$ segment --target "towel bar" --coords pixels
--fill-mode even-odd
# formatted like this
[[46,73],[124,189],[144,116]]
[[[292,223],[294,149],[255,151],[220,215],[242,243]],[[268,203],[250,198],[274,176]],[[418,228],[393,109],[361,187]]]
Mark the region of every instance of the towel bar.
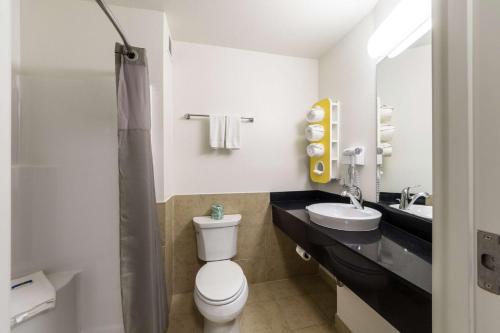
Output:
[[[207,114],[198,114],[186,113],[184,116],[184,118],[188,120],[192,118],[190,117],[203,117],[207,118],[210,116]],[[241,121],[242,120],[250,122],[254,122],[254,117],[241,117]]]

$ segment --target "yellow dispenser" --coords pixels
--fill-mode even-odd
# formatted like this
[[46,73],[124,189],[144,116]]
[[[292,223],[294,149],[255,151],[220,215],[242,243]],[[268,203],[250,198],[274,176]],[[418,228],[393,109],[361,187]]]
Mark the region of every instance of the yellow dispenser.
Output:
[[323,154],[320,156],[310,156],[310,177],[313,182],[325,184],[338,177],[339,167],[339,118],[340,106],[339,102],[334,102],[328,98],[318,102],[313,105],[312,109],[316,109],[320,108],[324,110],[324,115],[322,121],[310,121],[308,126],[315,125],[321,125],[324,130],[324,134],[322,138],[316,141],[309,141],[309,145],[314,144],[319,144],[323,145]]

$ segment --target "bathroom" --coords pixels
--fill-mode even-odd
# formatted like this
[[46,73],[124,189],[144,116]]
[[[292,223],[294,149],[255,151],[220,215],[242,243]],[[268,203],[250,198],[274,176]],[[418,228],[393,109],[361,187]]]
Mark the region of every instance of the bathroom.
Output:
[[0,333],[174,333],[299,332],[304,333],[497,332],[500,325],[500,285],[495,266],[500,229],[494,200],[500,181],[495,143],[500,142],[497,86],[500,82],[500,42],[495,37],[500,30],[500,5],[493,1],[461,0],[259,0],[255,1],[147,0],[0,0],[0,117],[0,283]]

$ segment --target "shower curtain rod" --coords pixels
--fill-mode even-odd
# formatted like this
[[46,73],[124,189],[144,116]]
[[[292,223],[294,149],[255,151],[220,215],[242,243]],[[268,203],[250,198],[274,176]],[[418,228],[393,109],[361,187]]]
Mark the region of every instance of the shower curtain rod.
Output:
[[132,48],[128,42],[128,41],[117,21],[114,17],[111,11],[107,5],[101,0],[95,0],[98,5],[99,5],[113,25],[117,31],[123,41],[124,45],[124,53],[122,53],[126,55],[130,58],[134,58],[136,57],[136,53]]

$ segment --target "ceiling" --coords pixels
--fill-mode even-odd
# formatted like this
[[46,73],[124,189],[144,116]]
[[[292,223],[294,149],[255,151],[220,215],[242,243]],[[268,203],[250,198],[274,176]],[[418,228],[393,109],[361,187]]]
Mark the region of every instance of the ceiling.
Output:
[[365,16],[372,10],[378,0],[105,0],[107,3],[131,7],[161,10],[166,11],[173,40],[207,44],[308,58],[317,58],[339,40]]
[[166,0],[166,10],[173,39],[183,41],[259,51],[300,57],[317,58],[321,55],[346,34],[357,23],[372,10],[378,0]]
[[[103,0],[105,4],[110,5],[114,5],[142,9],[157,10],[162,11],[165,9],[165,5],[168,0]],[[83,0],[84,1],[90,1],[95,2],[95,0]],[[76,0],[81,2],[82,0]]]

